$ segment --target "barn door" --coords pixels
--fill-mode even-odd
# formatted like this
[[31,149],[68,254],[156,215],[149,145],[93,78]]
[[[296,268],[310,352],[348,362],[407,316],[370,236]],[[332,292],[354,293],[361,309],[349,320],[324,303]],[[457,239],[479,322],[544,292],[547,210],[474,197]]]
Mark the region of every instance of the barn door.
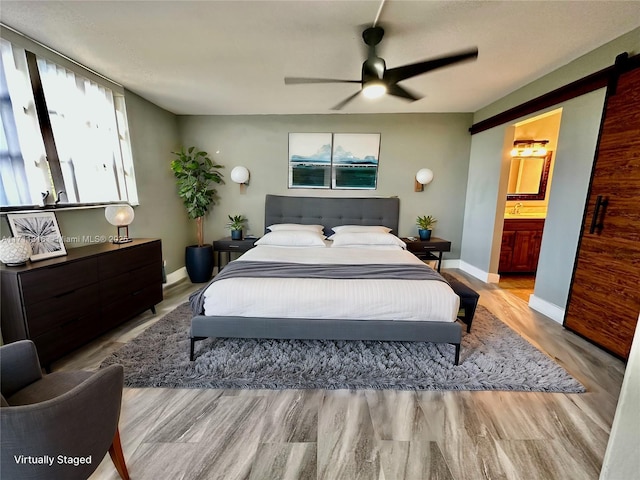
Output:
[[620,75],[614,88],[609,89],[582,231],[564,323],[565,327],[583,336],[625,360],[628,356],[640,309],[640,68],[636,68]]

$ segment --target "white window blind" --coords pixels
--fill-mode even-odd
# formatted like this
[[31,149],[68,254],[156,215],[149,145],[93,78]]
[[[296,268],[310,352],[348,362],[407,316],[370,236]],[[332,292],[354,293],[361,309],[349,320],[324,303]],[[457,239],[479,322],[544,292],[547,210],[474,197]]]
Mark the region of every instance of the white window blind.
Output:
[[5,40],[0,39],[1,64],[0,71],[1,126],[0,131],[0,176],[1,182],[0,205],[32,205],[42,203],[41,192],[53,191],[48,166],[45,160],[45,149],[37,118],[33,94],[31,89],[24,49],[13,45]]
[[[2,206],[24,206],[55,202],[60,205],[97,204],[123,201],[136,204],[138,200],[130,148],[124,97],[113,92],[110,88],[41,56],[27,54],[25,50],[2,39],[2,68],[7,78],[2,87],[2,129],[7,140],[3,139],[1,155],[3,160],[0,171],[3,185]],[[39,85],[45,101],[38,100]],[[10,109],[14,112],[12,116],[3,114]],[[29,62],[34,62],[37,68],[30,68]],[[40,105],[40,111],[36,113],[35,105]]]

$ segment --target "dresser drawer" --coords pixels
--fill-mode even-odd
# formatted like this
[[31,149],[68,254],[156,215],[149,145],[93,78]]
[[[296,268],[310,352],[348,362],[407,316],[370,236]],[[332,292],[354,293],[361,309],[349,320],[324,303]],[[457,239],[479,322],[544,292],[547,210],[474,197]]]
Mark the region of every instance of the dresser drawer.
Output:
[[72,319],[64,323],[57,325],[55,328],[37,336],[30,336],[36,346],[41,364],[46,365],[61,357],[70,351],[81,346],[101,333],[106,330],[101,324],[98,312],[90,312],[85,315]]
[[99,257],[99,262],[98,267],[100,279],[104,279],[116,276],[129,271],[138,269],[151,264],[162,265],[162,257],[160,240],[139,246],[125,248]]
[[25,305],[29,326],[29,336],[36,336],[54,328],[58,325],[79,317],[92,313],[99,319],[99,307],[100,303],[99,294],[99,287],[97,283],[68,292],[59,296],[55,297],[36,303]]
[[125,296],[129,295],[145,288],[152,284],[157,285],[162,283],[162,271],[161,266],[158,262],[117,276],[108,278],[100,282],[101,294],[102,303],[110,303],[116,301]]
[[159,283],[155,285],[150,285],[144,288],[128,294],[111,303],[102,305],[101,314],[104,323],[111,327],[131,318],[162,301],[163,297],[162,287]]
[[43,268],[25,273],[20,276],[23,300],[26,306],[48,299],[63,296],[77,289],[92,283],[96,283],[98,279],[97,270],[97,258],[93,258],[85,260],[58,265],[47,268]]

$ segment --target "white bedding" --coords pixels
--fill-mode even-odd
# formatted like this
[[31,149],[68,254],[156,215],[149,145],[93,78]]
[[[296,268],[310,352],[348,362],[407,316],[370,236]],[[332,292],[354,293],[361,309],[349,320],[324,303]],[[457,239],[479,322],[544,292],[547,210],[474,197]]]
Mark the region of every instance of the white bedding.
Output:
[[[235,316],[279,318],[350,319],[385,320],[439,321],[455,321],[459,306],[459,298],[447,283],[439,281],[382,279],[378,280],[275,278],[233,278],[213,282],[205,292],[204,311],[207,316]],[[388,263],[415,264],[423,263],[409,252],[401,249],[351,248],[319,248],[256,246],[234,261],[267,261],[312,264],[328,263],[341,264]]]

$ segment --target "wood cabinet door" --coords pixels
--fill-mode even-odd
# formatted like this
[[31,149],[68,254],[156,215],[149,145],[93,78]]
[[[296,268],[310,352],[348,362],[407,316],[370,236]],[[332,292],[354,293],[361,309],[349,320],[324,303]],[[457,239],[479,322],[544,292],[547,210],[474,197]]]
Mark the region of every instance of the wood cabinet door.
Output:
[[640,67],[620,75],[614,95],[608,95],[605,114],[601,130],[575,267],[564,323],[566,327],[622,358],[628,357],[640,309]]
[[516,231],[512,262],[512,271],[517,272],[533,272],[536,270],[540,247],[540,232],[534,230]]

